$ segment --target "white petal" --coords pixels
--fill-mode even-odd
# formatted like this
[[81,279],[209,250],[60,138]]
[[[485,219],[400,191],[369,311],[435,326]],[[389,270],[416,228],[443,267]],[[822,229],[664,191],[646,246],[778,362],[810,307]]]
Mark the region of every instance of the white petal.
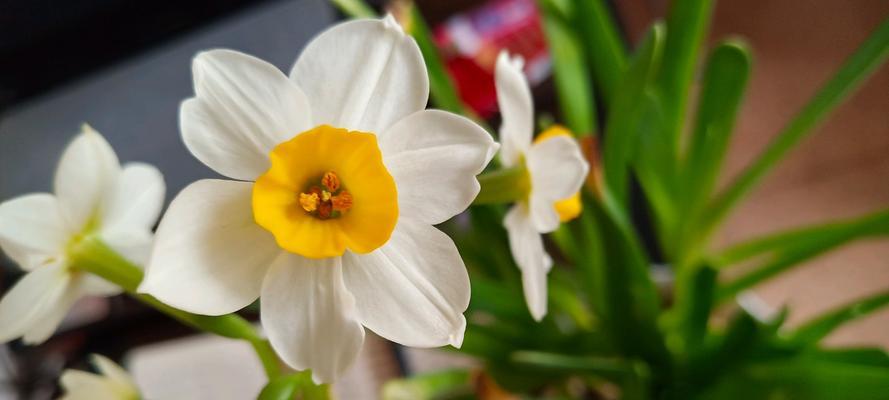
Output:
[[376,133],[380,133],[405,116],[425,108],[429,92],[428,78],[422,56],[416,43],[410,36],[406,35],[390,15],[382,20],[370,19],[360,19],[338,24],[320,34],[307,45],[293,67],[290,76],[307,95],[311,104],[314,124],[326,124],[348,129]]
[[62,215],[56,198],[49,194],[28,194],[0,203],[0,247],[18,264],[24,269],[29,270],[45,263],[50,259],[62,255],[71,233]]
[[398,122],[381,136],[379,144],[383,155],[383,161],[397,185],[399,210],[401,215],[417,218],[430,224],[441,223],[466,209],[478,194],[480,187],[476,177],[485,167],[496,151],[497,145],[487,133],[474,122],[451,113],[435,110],[425,110],[413,114]]
[[130,387],[134,388],[135,386],[129,374],[118,365],[109,359],[99,354],[94,354],[90,356],[92,362],[100,373],[111,381],[115,382],[124,387]]
[[363,255],[348,253],[344,256],[343,266],[346,286],[354,295],[357,301],[359,315],[364,325],[383,337],[407,346],[416,347],[437,347],[449,344],[460,348],[466,324],[463,312],[467,309],[470,298],[470,284],[468,274],[458,251],[451,239],[436,228],[421,222],[407,219],[401,219],[390,240],[381,248],[369,254]]
[[177,308],[198,314],[219,315],[233,312],[250,304],[259,296],[263,278],[269,266],[280,250],[270,234],[254,222],[251,206],[252,183],[217,180],[200,180],[186,187],[171,203],[159,226],[146,275],[138,291],[151,294],[162,301]]
[[558,136],[547,139],[532,146],[527,153],[526,164],[531,176],[532,193],[530,201],[532,220],[538,232],[545,233],[554,231],[559,225],[558,215],[553,205],[556,201],[570,197],[580,189],[588,172],[589,167],[582,154],[578,144],[574,139],[566,136]]
[[103,230],[140,230],[151,231],[159,216],[163,205],[165,191],[165,185],[163,177],[158,169],[151,165],[142,163],[131,163],[124,166],[115,183],[107,193],[102,210],[101,226]]
[[530,146],[534,129],[533,122],[534,114],[532,98],[530,88],[522,70],[524,62],[519,56],[511,60],[508,54],[504,49],[498,56],[495,73],[495,81],[498,104],[500,110],[502,121],[499,133],[502,146],[501,153],[501,160],[506,167],[512,166]]
[[263,282],[261,301],[261,316],[262,324],[274,349],[287,364],[298,370],[311,369],[313,380],[317,383],[333,383],[355,361],[363,344],[364,330],[356,317],[355,300],[343,284],[342,258],[310,259],[289,253],[282,253],[272,266]]
[[271,149],[276,145],[311,127],[309,104],[304,93],[273,65],[248,55],[228,50],[213,50],[198,54],[193,61],[193,72],[196,97],[183,102],[180,111],[180,126],[185,144],[195,157],[220,174],[239,180],[253,180],[269,168],[268,156]]
[[552,260],[544,249],[542,237],[535,229],[526,210],[522,209],[523,205],[516,205],[511,208],[503,221],[508,234],[510,249],[514,259],[522,273],[523,289],[526,301],[532,316],[539,322],[547,313],[547,275],[553,264]]
[[105,195],[115,182],[120,171],[118,158],[109,144],[100,134],[84,124],[83,132],[74,138],[63,153],[56,172],[54,182],[54,189],[62,211],[72,229],[79,232],[91,219],[96,217]]
[[135,397],[135,391],[131,389],[122,387],[113,381],[98,375],[82,371],[74,370],[66,370],[61,377],[61,384],[66,394],[59,400],[121,400]]
[[70,275],[62,263],[57,263],[40,267],[29,273],[19,280],[4,296],[0,302],[0,343],[9,341],[23,335],[46,318],[52,318],[52,314],[60,306],[60,302],[69,287]]
[[79,278],[78,287],[81,295],[92,296],[109,297],[123,293],[123,289],[116,285],[98,276],[90,274],[84,274]]
[[48,339],[57,329],[74,304],[81,296],[81,292],[75,283],[71,283],[66,288],[63,294],[44,316],[39,319],[36,324],[29,328],[23,335],[22,339],[24,344],[33,345],[42,343]]

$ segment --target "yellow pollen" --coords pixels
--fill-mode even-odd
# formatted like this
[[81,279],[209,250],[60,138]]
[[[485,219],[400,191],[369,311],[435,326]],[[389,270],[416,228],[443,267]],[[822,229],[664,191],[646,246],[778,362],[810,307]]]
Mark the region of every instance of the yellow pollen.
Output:
[[299,201],[302,208],[307,212],[312,212],[316,211],[319,203],[319,199],[317,193],[300,193],[299,197]]
[[331,197],[331,193],[326,190],[323,190],[321,193],[321,200],[327,202],[325,201],[329,201]]

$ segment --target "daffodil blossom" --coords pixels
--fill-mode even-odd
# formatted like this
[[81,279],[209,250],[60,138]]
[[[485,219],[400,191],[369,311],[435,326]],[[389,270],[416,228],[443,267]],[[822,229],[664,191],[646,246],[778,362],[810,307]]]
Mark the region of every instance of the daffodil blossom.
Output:
[[65,394],[58,400],[137,400],[141,398],[138,389],[127,372],[112,361],[101,355],[91,354],[93,364],[100,374],[95,374],[77,370],[65,370],[61,378],[61,385]]
[[109,296],[121,292],[119,288],[100,278],[72,268],[72,251],[85,238],[97,238],[134,262],[144,262],[149,252],[152,238],[151,230],[161,211],[165,188],[163,177],[155,167],[141,163],[131,163],[121,167],[114,151],[103,137],[86,125],[83,131],[72,141],[63,153],[55,174],[54,194],[40,193],[25,195],[0,203],[0,248],[27,272],[0,301],[0,343],[20,337],[28,344],[42,343],[54,332],[73,303],[84,295]]
[[547,311],[547,289],[546,276],[552,266],[552,260],[545,251],[541,234],[552,232],[563,222],[574,218],[582,211],[578,192],[589,169],[577,143],[566,128],[555,126],[542,133],[532,142],[534,127],[534,113],[530,89],[522,71],[523,61],[519,58],[511,59],[504,50],[499,56],[496,64],[495,79],[499,107],[503,121],[500,130],[501,149],[500,158],[503,166],[508,168],[524,165],[528,174],[528,188],[525,198],[515,204],[505,216],[504,225],[508,233],[510,249],[517,264],[521,270],[525,298],[532,316],[537,320],[543,319]]
[[333,382],[354,360],[363,344],[365,327],[390,340],[414,347],[461,346],[470,291],[467,271],[452,240],[433,226],[465,210],[479,192],[477,178],[498,147],[479,125],[459,116],[438,110],[424,110],[429,92],[428,78],[418,46],[389,15],[383,19],[354,20],[328,28],[306,46],[288,76],[266,62],[238,52],[219,49],[198,54],[192,63],[196,96],[185,101],[179,113],[183,139],[192,154],[216,172],[236,180],[202,180],[189,185],[173,201],[160,224],[147,273],[140,289],[177,308],[200,314],[217,315],[233,312],[261,298],[261,322],[275,350],[287,364],[298,370],[311,369],[315,382]]

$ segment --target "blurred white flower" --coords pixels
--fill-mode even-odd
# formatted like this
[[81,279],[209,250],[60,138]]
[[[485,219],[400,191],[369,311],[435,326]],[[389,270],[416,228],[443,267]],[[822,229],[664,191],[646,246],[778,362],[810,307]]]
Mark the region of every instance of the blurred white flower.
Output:
[[55,194],[41,193],[25,195],[0,203],[0,248],[27,272],[0,301],[0,343],[20,337],[28,344],[41,343],[51,336],[73,303],[83,295],[111,296],[120,292],[119,288],[100,278],[71,268],[71,250],[84,238],[96,237],[134,262],[144,262],[150,248],[152,227],[157,219],[163,203],[165,187],[161,173],[152,166],[134,162],[121,167],[114,151],[103,137],[85,125],[83,131],[66,148],[57,168],[54,183]]
[[126,371],[112,361],[105,357],[97,354],[92,354],[91,361],[100,374],[95,374],[77,370],[65,370],[61,378],[61,385],[65,394],[58,400],[137,400],[141,398],[138,389]]
[[364,341],[364,326],[389,340],[413,347],[461,346],[470,291],[468,273],[452,240],[433,226],[465,210],[480,190],[476,178],[496,151],[497,145],[481,127],[462,117],[438,110],[425,110],[430,85],[418,46],[389,16],[381,20],[353,20],[327,29],[306,46],[288,76],[264,61],[235,51],[217,50],[200,53],[192,63],[196,96],[182,103],[179,120],[184,142],[195,157],[217,172],[236,180],[201,180],[190,185],[175,198],[160,225],[147,273],[140,290],[182,310],[214,316],[237,311],[261,297],[261,320],[273,347],[287,364],[298,370],[312,369],[315,382],[333,382],[355,359]]
[[534,127],[534,112],[530,88],[522,71],[523,61],[519,58],[510,59],[508,52],[502,51],[497,60],[495,78],[499,106],[502,118],[500,131],[501,149],[500,158],[504,167],[520,166],[523,162],[528,174],[528,190],[527,197],[513,206],[504,218],[504,225],[507,230],[511,252],[522,273],[524,294],[531,314],[538,321],[547,314],[547,287],[546,276],[552,266],[552,261],[544,248],[541,235],[556,230],[561,222],[572,219],[580,213],[581,205],[578,192],[587,174],[589,167],[582,154],[579,146],[567,129],[556,126],[542,133],[532,142]]

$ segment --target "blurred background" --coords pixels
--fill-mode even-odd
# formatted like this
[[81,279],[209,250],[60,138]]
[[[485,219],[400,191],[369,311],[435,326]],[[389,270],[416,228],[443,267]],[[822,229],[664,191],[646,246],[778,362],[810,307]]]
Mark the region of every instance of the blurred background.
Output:
[[[39,0],[0,0],[0,201],[28,192],[48,191],[60,151],[85,121],[104,134],[124,161],[146,161],[159,167],[166,176],[169,200],[186,184],[215,174],[191,156],[180,141],[177,118],[179,102],[192,95],[190,61],[196,51],[225,47],[252,54],[288,71],[305,42],[341,17],[325,0],[184,0],[176,2],[105,0],[66,2]],[[24,347],[17,341],[0,348],[0,399],[48,399],[58,396],[56,381],[63,368],[84,367],[87,353],[101,353],[123,363],[132,373],[147,399],[242,399],[255,397],[266,378],[247,344],[199,334],[123,296],[109,299],[89,299],[79,302],[53,338],[38,347]],[[726,178],[741,170],[889,12],[886,0],[752,0],[717,2],[710,42],[736,34],[750,41],[754,58],[752,78],[729,153]],[[744,204],[719,235],[723,244],[802,224],[857,215],[889,203],[889,69],[885,65],[805,142]],[[538,108],[558,120],[551,80],[551,66],[534,0],[446,1],[416,0],[433,30],[441,53],[464,101],[483,117],[498,123],[492,68],[500,48],[524,55]],[[859,241],[757,288],[767,310],[791,304],[790,325],[840,303],[889,287],[889,244]],[[407,350],[370,335],[358,363],[334,389],[344,399],[375,399],[386,379],[456,365],[472,365],[472,361],[448,350]],[[609,2],[628,45],[637,42],[651,21],[665,15],[668,0],[622,0]],[[889,309],[838,330],[828,341],[833,344],[875,344],[889,349]],[[0,263],[0,291],[5,292],[22,275],[15,265],[3,257]],[[386,8],[382,1],[370,1],[378,9]]]

